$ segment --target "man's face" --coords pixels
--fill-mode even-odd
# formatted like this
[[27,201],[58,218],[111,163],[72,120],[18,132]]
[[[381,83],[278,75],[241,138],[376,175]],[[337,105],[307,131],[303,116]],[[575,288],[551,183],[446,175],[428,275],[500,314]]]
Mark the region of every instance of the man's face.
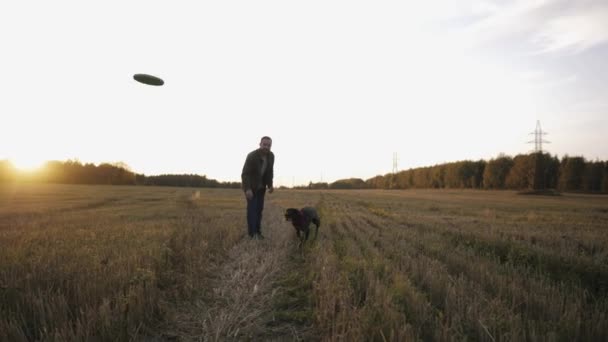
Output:
[[272,141],[269,139],[262,139],[259,146],[260,146],[260,150],[264,153],[268,153],[270,150],[272,145]]

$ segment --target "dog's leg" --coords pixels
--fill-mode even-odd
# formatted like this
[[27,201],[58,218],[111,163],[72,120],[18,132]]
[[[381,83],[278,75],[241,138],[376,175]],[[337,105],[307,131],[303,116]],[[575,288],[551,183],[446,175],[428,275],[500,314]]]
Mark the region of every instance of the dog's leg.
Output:
[[305,241],[308,241],[309,237],[310,229],[310,227],[306,227],[308,228],[305,231]]
[[301,235],[300,236],[300,231],[298,231],[299,242],[298,246],[301,250],[302,249],[305,241],[305,234],[303,231]]
[[317,239],[319,227],[320,227],[320,219],[316,218],[312,220],[315,225],[315,240]]

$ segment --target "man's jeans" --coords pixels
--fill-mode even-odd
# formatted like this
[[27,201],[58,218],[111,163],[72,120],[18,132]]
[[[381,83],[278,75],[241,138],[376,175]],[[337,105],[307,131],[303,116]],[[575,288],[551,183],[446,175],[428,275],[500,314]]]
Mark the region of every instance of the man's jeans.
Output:
[[247,213],[248,233],[250,237],[254,237],[255,235],[260,234],[261,236],[261,226],[262,214],[264,206],[265,189],[261,189],[259,190],[253,191],[253,195],[252,199],[247,199]]

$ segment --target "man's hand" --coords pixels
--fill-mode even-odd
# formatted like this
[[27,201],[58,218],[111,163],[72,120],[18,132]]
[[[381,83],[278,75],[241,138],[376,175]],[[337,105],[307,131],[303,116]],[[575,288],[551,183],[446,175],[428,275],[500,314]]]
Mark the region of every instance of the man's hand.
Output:
[[251,200],[253,196],[253,193],[251,189],[247,189],[249,190],[246,190],[245,195],[248,200]]
[[273,187],[269,187],[268,191],[269,193],[273,193],[274,189]]

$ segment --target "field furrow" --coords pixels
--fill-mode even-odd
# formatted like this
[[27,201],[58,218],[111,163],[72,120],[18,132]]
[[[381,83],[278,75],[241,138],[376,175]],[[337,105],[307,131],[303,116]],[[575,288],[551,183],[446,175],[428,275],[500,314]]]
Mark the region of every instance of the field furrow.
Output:
[[[568,194],[555,198],[520,196],[513,192],[434,190],[391,191],[279,190],[268,196],[263,221],[265,241],[246,238],[245,203],[241,190],[146,187],[23,185],[1,188],[0,218],[0,340],[20,341],[107,340],[187,340],[428,341],[537,341],[608,340],[608,234],[608,197]],[[293,226],[282,217],[285,208],[316,207],[322,220],[318,235],[300,245]]]

